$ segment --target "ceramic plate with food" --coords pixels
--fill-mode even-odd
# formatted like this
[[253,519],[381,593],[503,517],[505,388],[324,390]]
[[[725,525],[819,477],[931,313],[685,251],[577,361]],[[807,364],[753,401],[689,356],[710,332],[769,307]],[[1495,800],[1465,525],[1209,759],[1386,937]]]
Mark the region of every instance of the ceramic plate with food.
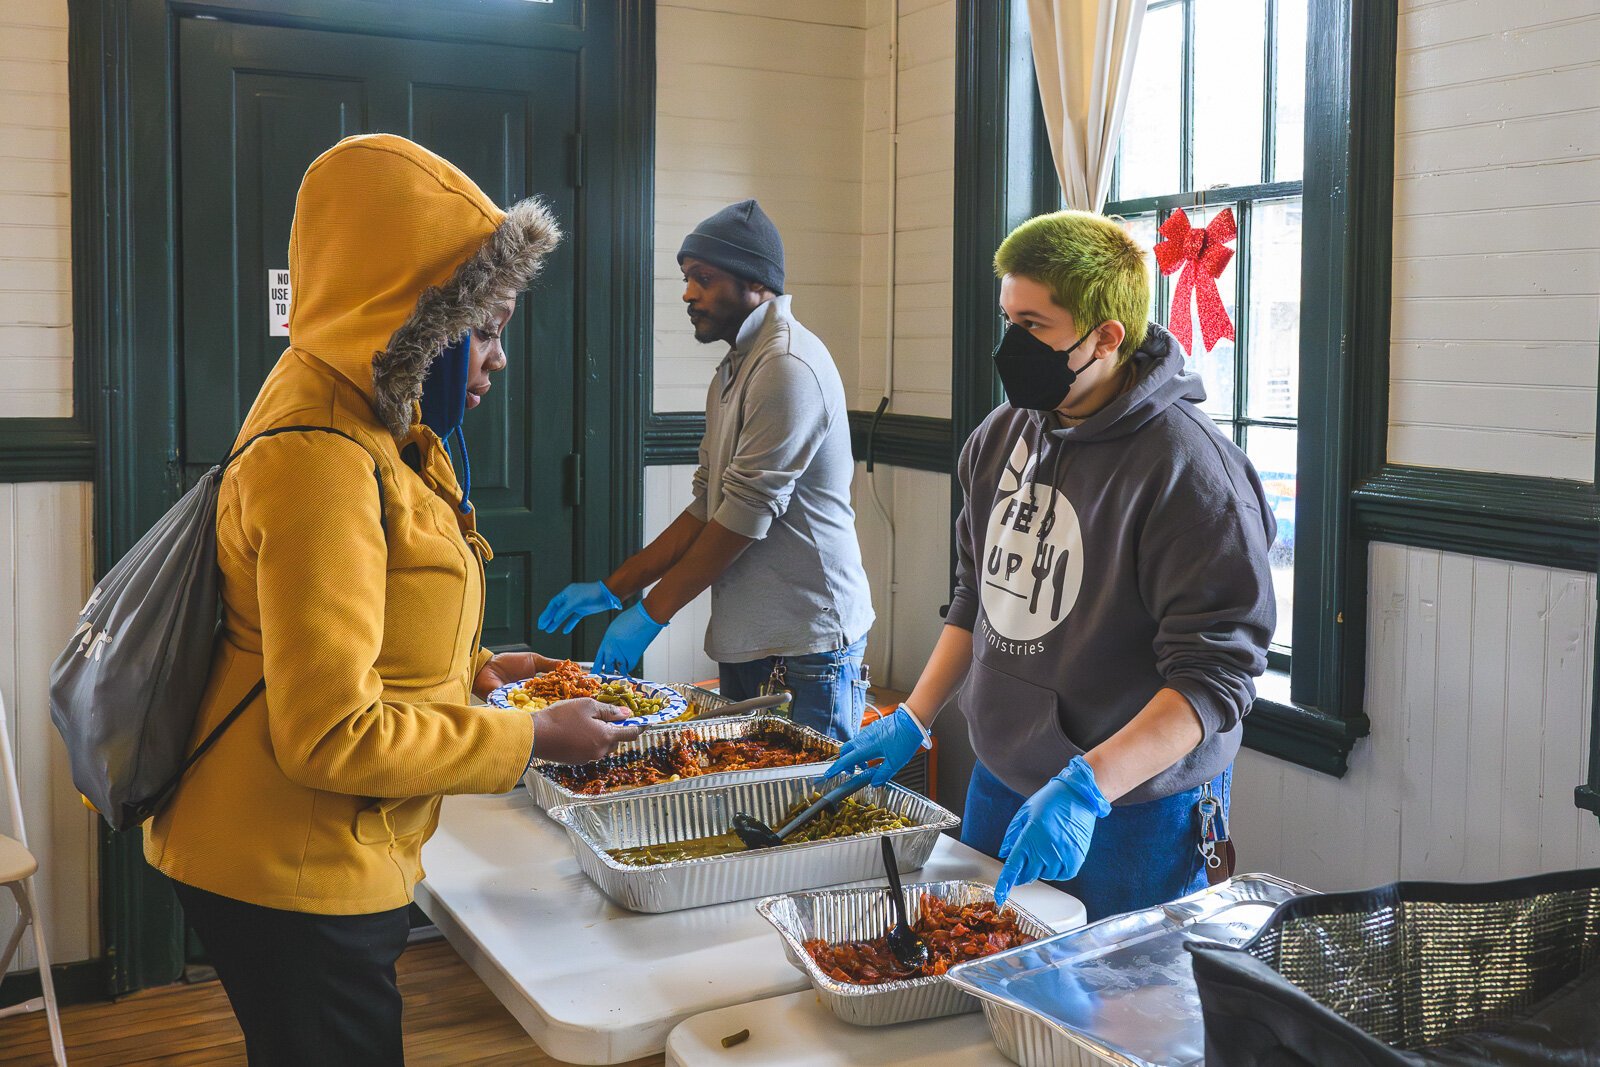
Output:
[[584,666],[569,660],[537,676],[495,689],[487,697],[488,703],[501,708],[537,711],[557,701],[587,696],[602,702],[626,708],[633,713],[624,723],[632,725],[645,725],[673,721],[691,714],[685,697],[664,685],[617,675],[591,672]]

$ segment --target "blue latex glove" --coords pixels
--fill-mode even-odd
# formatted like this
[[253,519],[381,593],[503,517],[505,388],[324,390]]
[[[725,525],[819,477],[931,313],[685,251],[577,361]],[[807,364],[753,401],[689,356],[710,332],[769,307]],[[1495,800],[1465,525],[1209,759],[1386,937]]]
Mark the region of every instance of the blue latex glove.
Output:
[[550,600],[539,616],[537,625],[540,630],[547,633],[570,633],[584,617],[609,610],[619,610],[622,606],[621,602],[602,581],[571,583]]
[[1080,755],[1025,802],[1009,824],[999,854],[1005,862],[995,890],[996,906],[1002,905],[1014,886],[1042,879],[1057,881],[1072,879],[1081,869],[1092,839],[1096,820],[1110,814],[1111,806],[1097,786],[1092,768]]
[[615,618],[606,630],[594,661],[594,669],[604,673],[627,674],[640,660],[645,650],[667,624],[658,623],[650,617],[640,601]]
[[892,715],[880,718],[866,727],[842,747],[838,759],[821,775],[824,779],[865,765],[876,758],[882,760],[869,781],[875,786],[886,785],[912,758],[918,749],[927,745],[923,732],[906,706],[902,703]]

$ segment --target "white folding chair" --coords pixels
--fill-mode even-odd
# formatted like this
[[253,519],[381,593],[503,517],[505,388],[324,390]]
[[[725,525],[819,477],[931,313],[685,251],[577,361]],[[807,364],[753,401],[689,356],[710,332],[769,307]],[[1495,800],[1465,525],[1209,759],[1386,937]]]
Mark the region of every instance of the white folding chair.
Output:
[[42,909],[33,890],[33,875],[39,865],[26,843],[22,806],[8,730],[3,695],[0,695],[0,774],[4,779],[15,838],[0,834],[0,885],[10,889],[18,908],[18,922],[0,956],[0,977],[6,973],[29,925],[33,930],[43,995],[0,1010],[0,1017],[45,1009],[55,1063],[65,1067],[67,1062],[45,938]]

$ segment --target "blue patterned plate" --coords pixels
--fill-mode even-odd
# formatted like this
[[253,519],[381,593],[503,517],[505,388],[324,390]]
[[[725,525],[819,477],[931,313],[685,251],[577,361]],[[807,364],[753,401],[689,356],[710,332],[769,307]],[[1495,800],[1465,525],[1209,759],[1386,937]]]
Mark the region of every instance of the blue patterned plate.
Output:
[[[688,712],[689,708],[686,699],[675,691],[661,684],[607,673],[593,673],[593,677],[599,678],[603,682],[626,681],[642,696],[648,698],[663,697],[666,702],[658,712],[632,717],[621,721],[626,725],[648,725],[675,720]],[[524,684],[527,679],[494,689],[486,698],[488,703],[497,707],[511,709],[517,707],[510,699],[510,693]]]

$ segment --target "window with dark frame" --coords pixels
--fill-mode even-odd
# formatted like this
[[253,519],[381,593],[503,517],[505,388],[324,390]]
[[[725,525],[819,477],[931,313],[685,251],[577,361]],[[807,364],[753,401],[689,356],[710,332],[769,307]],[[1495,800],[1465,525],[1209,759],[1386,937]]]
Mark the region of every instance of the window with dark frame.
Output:
[[[1272,667],[1286,671],[1292,643],[1300,353],[1302,190],[1307,0],[1153,0],[1145,15],[1106,214],[1125,218],[1132,234],[1148,248],[1160,240],[1158,228],[1178,207],[1200,228],[1231,206],[1238,226],[1234,257],[1217,282],[1237,335],[1206,352],[1196,328],[1190,355],[1206,386],[1205,412],[1250,456],[1261,477],[1279,531],[1270,556],[1278,605],[1278,624],[1271,648]],[[1156,274],[1152,318],[1167,325],[1175,276]]]

